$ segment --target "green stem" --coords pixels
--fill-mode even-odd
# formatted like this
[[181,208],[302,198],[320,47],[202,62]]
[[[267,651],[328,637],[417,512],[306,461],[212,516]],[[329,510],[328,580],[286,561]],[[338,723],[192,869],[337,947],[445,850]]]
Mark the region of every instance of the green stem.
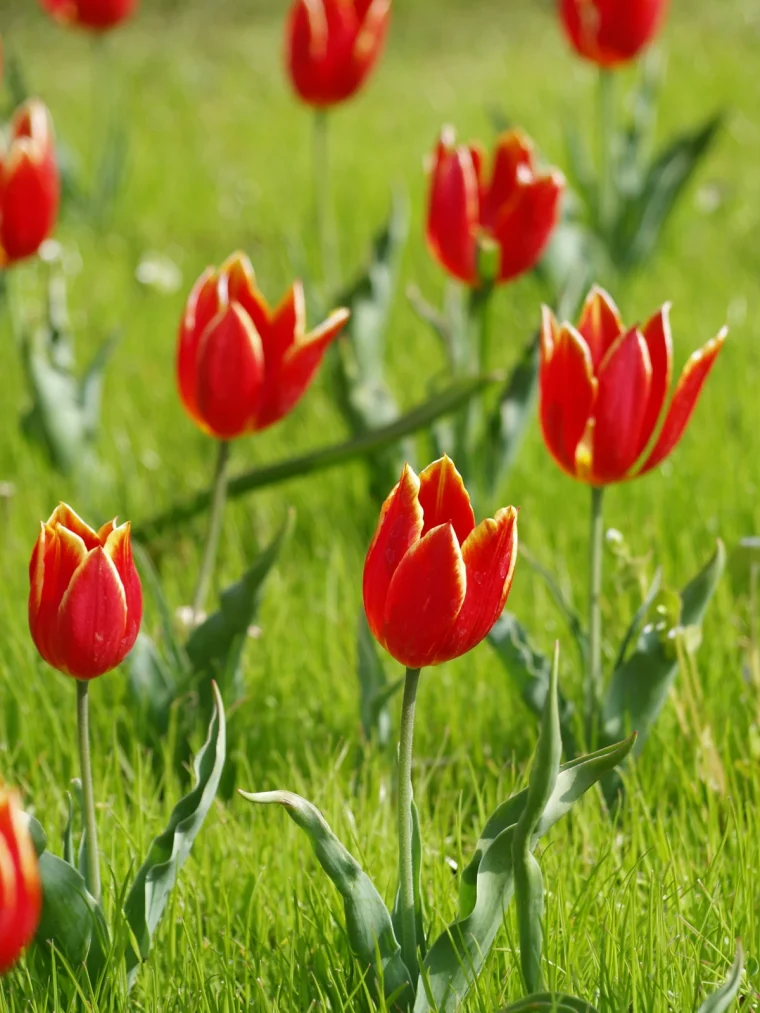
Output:
[[413,794],[411,774],[412,770],[413,739],[416,696],[420,674],[420,669],[407,669],[405,678],[402,708],[398,768],[399,779],[398,794],[399,868],[399,883],[401,926],[401,947],[403,960],[413,977],[417,968],[417,951],[413,861],[413,827],[412,808]]
[[600,161],[599,222],[601,235],[608,247],[611,243],[616,213],[616,206],[614,152],[615,130],[615,108],[614,71],[602,68],[600,72],[599,83],[599,139]]
[[193,626],[203,610],[208,590],[215,567],[227,494],[228,465],[230,449],[230,442],[220,440],[215,473],[212,486],[211,509],[203,559],[193,602]]
[[331,208],[330,184],[329,129],[329,115],[326,110],[318,109],[314,115],[314,133],[313,172],[317,230],[321,256],[323,281],[327,290],[325,294],[328,299],[335,297],[339,284],[340,274],[335,231]]
[[603,690],[601,639],[601,605],[603,550],[603,487],[591,487],[591,498],[589,589],[589,665],[585,690],[586,717],[589,736],[589,744],[592,749],[596,731],[595,727],[599,704],[602,698]]
[[490,352],[490,315],[491,299],[494,289],[493,284],[485,283],[471,291],[469,306],[469,323],[472,349],[471,360],[476,374],[482,372],[486,367]]
[[83,798],[87,864],[86,871],[87,888],[96,901],[100,901],[101,889],[98,848],[90,748],[88,702],[89,682],[77,680],[77,706],[78,740]]

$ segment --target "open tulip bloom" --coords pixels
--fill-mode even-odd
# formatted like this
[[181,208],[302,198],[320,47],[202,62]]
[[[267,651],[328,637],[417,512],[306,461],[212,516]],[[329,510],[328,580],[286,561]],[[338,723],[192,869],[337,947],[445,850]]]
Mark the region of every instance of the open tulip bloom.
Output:
[[56,162],[52,121],[45,105],[37,99],[29,99],[17,109],[11,121],[9,143],[0,157],[0,267],[7,266],[36,253],[43,241],[49,237],[55,225],[59,206],[60,190],[59,174]]
[[0,787],[0,975],[9,971],[32,940],[36,931],[42,906],[42,896],[36,852],[23,814],[16,795]]
[[129,18],[137,8],[138,0],[40,0],[42,6],[52,17],[61,22],[97,32],[110,30]]
[[[557,224],[565,179],[558,170],[538,170],[533,144],[521,130],[509,130],[497,142],[490,175],[486,169],[484,152],[478,145],[457,145],[453,129],[444,128],[433,159],[428,206],[427,239],[431,252],[445,270],[468,286],[477,287],[486,281],[507,282],[532,269],[541,257]],[[482,279],[479,273],[479,245],[484,238],[498,247],[498,265],[494,279]]]
[[584,58],[604,68],[615,67],[636,57],[643,48],[650,43],[660,27],[668,5],[668,0],[560,0],[561,20],[570,41],[577,53]]
[[294,89],[303,101],[318,108],[325,108],[347,100],[357,92],[367,79],[381,54],[387,33],[391,11],[391,0],[297,0],[292,5],[286,35],[286,62]]

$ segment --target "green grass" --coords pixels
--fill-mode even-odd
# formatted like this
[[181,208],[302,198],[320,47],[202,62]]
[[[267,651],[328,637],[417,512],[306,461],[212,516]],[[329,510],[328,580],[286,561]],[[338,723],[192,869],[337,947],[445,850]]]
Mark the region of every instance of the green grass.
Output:
[[[6,319],[0,326],[3,421],[0,476],[17,487],[0,521],[0,742],[3,779],[18,786],[54,842],[65,817],[65,790],[76,771],[74,686],[40,664],[26,627],[27,566],[38,523],[63,498],[91,516],[144,519],[209,481],[214,450],[181,412],[173,380],[174,335],[185,295],[201,268],[240,247],[249,252],[265,292],[276,298],[290,281],[289,250],[303,244],[312,262],[309,117],[290,97],[280,69],[282,3],[151,5],[95,55],[86,38],[56,30],[35,10],[6,12],[4,39],[16,42],[35,90],[49,102],[60,134],[87,164],[93,141],[91,94],[107,86],[121,89],[131,127],[130,174],[110,227],[98,236],[72,214],[61,224],[59,238],[83,260],[69,292],[82,361],[114,326],[123,334],[107,381],[101,449],[112,470],[111,488],[96,494],[51,474],[16,431],[26,395]],[[550,984],[593,1000],[605,1011],[690,1011],[727,970],[739,935],[752,959],[743,1009],[758,1008],[760,943],[759,694],[743,675],[749,616],[744,583],[725,580],[706,621],[697,675],[702,701],[694,720],[681,679],[643,757],[629,773],[629,803],[613,827],[592,792],[552,834],[541,858],[548,887],[546,949]],[[751,0],[696,1],[675,6],[664,40],[669,72],[660,107],[662,136],[727,106],[730,124],[669,227],[659,256],[616,295],[627,319],[641,318],[670,298],[678,364],[728,320],[732,333],[681,447],[657,474],[609,492],[606,522],[624,532],[634,552],[662,565],[668,583],[679,587],[709,555],[717,535],[730,545],[758,530],[760,331],[759,20]],[[395,888],[395,829],[390,760],[369,752],[355,777],[360,752],[354,639],[364,553],[377,516],[358,464],[242,500],[228,511],[218,586],[231,582],[277,528],[289,504],[297,508],[297,530],[269,585],[260,621],[264,635],[246,649],[247,701],[236,711],[242,788],[288,788],[312,798],[390,899]],[[423,160],[444,121],[468,136],[490,137],[488,104],[500,105],[562,165],[564,119],[593,116],[593,73],[570,57],[546,5],[488,0],[399,2],[388,54],[364,96],[333,117],[333,169],[343,265],[356,265],[387,208],[389,184],[402,180],[411,194],[414,220],[403,274],[435,297],[444,283],[422,242]],[[119,987],[103,1009],[307,1011],[367,1009],[342,927],[340,899],[319,870],[304,838],[282,813],[234,801],[211,811],[130,1001]],[[436,931],[453,916],[456,884],[446,860],[467,861],[485,815],[523,781],[537,731],[493,654],[482,645],[472,655],[424,675],[418,707],[416,780],[425,842],[425,903]],[[124,677],[116,672],[93,687],[95,777],[106,866],[119,884],[163,825],[179,789],[170,771],[157,780],[128,706]],[[521,506],[521,537],[585,607],[587,490],[561,475],[549,459],[534,424],[517,467],[498,499]],[[235,444],[232,464],[239,469],[341,438],[344,430],[323,386],[317,386],[294,415],[271,432]],[[437,345],[400,298],[390,332],[391,373],[402,404],[416,404],[443,360]],[[562,638],[564,688],[579,692],[570,643],[544,589],[520,563],[509,604],[545,648]],[[493,365],[509,366],[537,321],[541,290],[528,278],[497,294]],[[489,1013],[521,994],[515,926],[510,915],[466,1013]],[[174,606],[189,602],[200,556],[203,522],[177,533],[161,561],[165,591]],[[610,657],[637,602],[627,575],[608,562],[604,612]],[[181,291],[166,297],[138,286],[133,272],[146,249],[167,253],[183,270]],[[0,983],[0,1011],[55,1010],[57,1004],[20,971]],[[718,208],[707,214],[698,191],[708,184],[721,196]],[[156,611],[149,603],[144,628],[156,630]],[[102,63],[93,86],[93,54]]]

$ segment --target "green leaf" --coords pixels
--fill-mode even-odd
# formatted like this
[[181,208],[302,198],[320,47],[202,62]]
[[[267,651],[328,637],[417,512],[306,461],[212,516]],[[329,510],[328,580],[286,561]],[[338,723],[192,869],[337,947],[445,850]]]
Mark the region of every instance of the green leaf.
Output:
[[527,546],[521,545],[521,557],[542,580],[561,614],[576,644],[582,669],[585,670],[588,651],[588,637],[582,622],[571,601],[568,600],[555,575],[545,566],[528,550]]
[[146,634],[141,632],[127,660],[128,685],[132,704],[136,713],[144,742],[151,742],[156,735],[161,736],[165,734],[169,726],[171,707],[180,692],[176,671],[165,661],[153,640]]
[[181,869],[188,857],[193,844],[215,797],[224,766],[226,750],[226,725],[223,703],[217,687],[213,685],[215,707],[206,742],[196,758],[194,768],[196,783],[191,792],[182,798],[175,807],[165,831],[154,839],[125,901],[123,913],[139,947],[137,954],[131,945],[125,954],[130,987],[134,982],[140,961],[148,958],[154,934]]
[[400,946],[395,935],[390,914],[371,880],[334,834],[320,812],[311,803],[299,796],[286,791],[251,793],[240,791],[241,797],[258,804],[281,804],[295,823],[306,832],[318,861],[343,898],[348,940],[362,970],[370,969],[376,984],[382,981],[385,997],[397,996],[405,1007],[413,994],[412,978],[402,960]]
[[[435,1008],[438,1013],[452,1013],[472,987],[502,925],[505,911],[514,891],[514,869],[512,859],[513,837],[528,798],[528,791],[524,790],[499,806],[486,824],[476,848],[474,857],[463,873],[460,884],[460,917],[446,929],[430,949],[424,962],[425,988],[418,991],[413,1013],[427,1013]],[[534,848],[539,838],[561,819],[587,790],[622,761],[634,746],[635,735],[625,741],[561,766],[553,791],[531,838],[530,847]]]
[[37,819],[26,813],[24,813],[27,822],[27,826],[34,845],[37,856],[40,857],[47,848],[47,838],[44,829]]
[[731,1007],[738,995],[741,985],[744,967],[744,955],[742,945],[738,944],[736,960],[726,981],[720,989],[702,1003],[697,1013],[726,1013]]
[[658,157],[652,165],[640,196],[627,204],[615,230],[615,260],[624,270],[646,261],[656,247],[664,226],[685,187],[710,148],[723,123],[724,115],[720,112],[698,128],[679,137]]
[[522,999],[503,1009],[500,1013],[597,1013],[596,1009],[590,1004],[580,999],[560,993],[539,993]]
[[650,610],[661,588],[662,578],[662,570],[658,568],[648,589],[644,599],[635,614],[621,644],[613,670],[621,666],[624,662],[630,646],[637,637],[644,619]]
[[[526,705],[539,717],[543,714],[551,680],[551,663],[545,655],[532,646],[526,630],[512,613],[504,611],[488,635],[488,641],[518,688]],[[558,690],[558,705],[563,738],[567,753],[571,755],[576,753],[572,728],[575,708]]]
[[[603,708],[602,722],[604,736],[609,742],[630,730],[636,730],[639,736],[635,753],[640,753],[666,701],[678,669],[677,657],[671,649],[672,638],[678,631],[670,630],[666,637],[656,624],[649,624],[641,631],[634,652],[613,673]],[[712,598],[725,565],[726,553],[722,542],[718,541],[715,553],[703,569],[681,592],[680,628],[701,625],[707,606]]]
[[365,738],[368,742],[375,741],[383,749],[390,741],[391,726],[390,714],[387,706],[389,685],[382,664],[376,642],[369,628],[363,607],[360,611],[357,626],[357,670],[361,696],[360,707],[362,726]]
[[518,920],[521,964],[526,990],[533,993],[542,986],[541,960],[543,945],[544,888],[541,868],[531,852],[531,844],[535,831],[555,788],[561,760],[562,746],[558,699],[559,645],[557,642],[551,669],[549,695],[544,709],[539,739],[532,765],[526,802],[515,829],[512,844],[515,892]]
[[[338,444],[246,472],[231,479],[228,485],[228,499],[236,499],[258,489],[275,485],[293,478],[315,473],[373,454],[378,450],[390,445],[421,429],[425,429],[438,419],[455,412],[490,384],[500,382],[504,379],[499,372],[458,381],[390,424]],[[207,510],[210,504],[210,493],[206,491],[173,507],[164,513],[140,525],[135,526],[133,538],[146,542],[154,539],[165,531],[181,525],[189,519]]]

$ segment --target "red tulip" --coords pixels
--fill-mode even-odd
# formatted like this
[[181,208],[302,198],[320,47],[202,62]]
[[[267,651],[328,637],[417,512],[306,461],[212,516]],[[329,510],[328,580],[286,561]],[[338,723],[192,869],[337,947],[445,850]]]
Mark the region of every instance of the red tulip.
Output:
[[234,254],[218,271],[209,267],[198,280],[189,297],[180,327],[177,356],[177,375],[181,399],[190,417],[206,432],[224,441],[269,427],[290,412],[308,388],[331,341],[337,336],[349,317],[348,309],[337,309],[316,330],[305,334],[305,301],[301,282],[295,282],[278,307],[272,310],[257,287],[252,266],[244,254]]
[[363,584],[364,606],[371,631],[382,646],[400,663],[412,669],[433,665],[461,656],[477,645],[488,633],[503,611],[510,589],[517,556],[517,510],[512,506],[498,511],[494,519],[483,520],[477,527],[468,494],[451,460],[445,456],[422,471],[419,478],[407,464],[398,483],[384,503],[377,528],[365,561]]
[[723,330],[689,359],[678,381],[662,426],[653,442],[662,415],[672,375],[672,345],[668,303],[642,328],[625,329],[615,304],[605,291],[595,287],[587,297],[577,329],[569,324],[559,325],[548,307],[543,310],[540,375],[540,413],[543,436],[550,453],[567,474],[592,485],[601,486],[641,475],[656,467],[672,452],[683,434],[711,368],[723,344],[727,331]]
[[453,131],[447,127],[441,134],[433,166],[428,211],[427,238],[432,254],[446,270],[467,285],[476,286],[481,280],[478,273],[478,237],[487,237],[499,247],[500,258],[497,282],[509,281],[534,267],[545,249],[558,219],[561,198],[566,182],[559,171],[537,172],[532,141],[518,129],[502,134],[497,144],[490,180],[486,179],[483,151],[477,146],[456,145]]
[[293,87],[304,102],[317,107],[327,107],[347,100],[363,85],[381,54],[390,20],[391,0],[295,0],[290,12],[286,41],[286,60]]
[[142,595],[140,581],[132,559],[129,522],[117,527],[115,521],[108,522],[96,533],[65,504],[60,504],[40,531],[30,563],[29,626],[34,643],[45,661],[63,673],[81,680],[87,680],[100,676],[119,665],[135,644],[142,617]]
[[45,105],[37,99],[30,99],[17,109],[10,124],[10,142],[4,155],[0,160],[0,266],[4,266],[34,254],[54,228],[59,205],[60,187],[55,155],[52,121]]
[[603,67],[613,67],[632,59],[651,41],[662,23],[669,0],[560,0],[560,14],[566,32],[575,50],[583,57]]
[[106,31],[116,26],[131,16],[137,8],[138,0],[40,0],[42,7],[58,21],[98,32]]
[[0,788],[0,974],[6,973],[15,963],[33,938],[38,925],[42,903],[42,896],[36,852],[23,814],[16,795]]

